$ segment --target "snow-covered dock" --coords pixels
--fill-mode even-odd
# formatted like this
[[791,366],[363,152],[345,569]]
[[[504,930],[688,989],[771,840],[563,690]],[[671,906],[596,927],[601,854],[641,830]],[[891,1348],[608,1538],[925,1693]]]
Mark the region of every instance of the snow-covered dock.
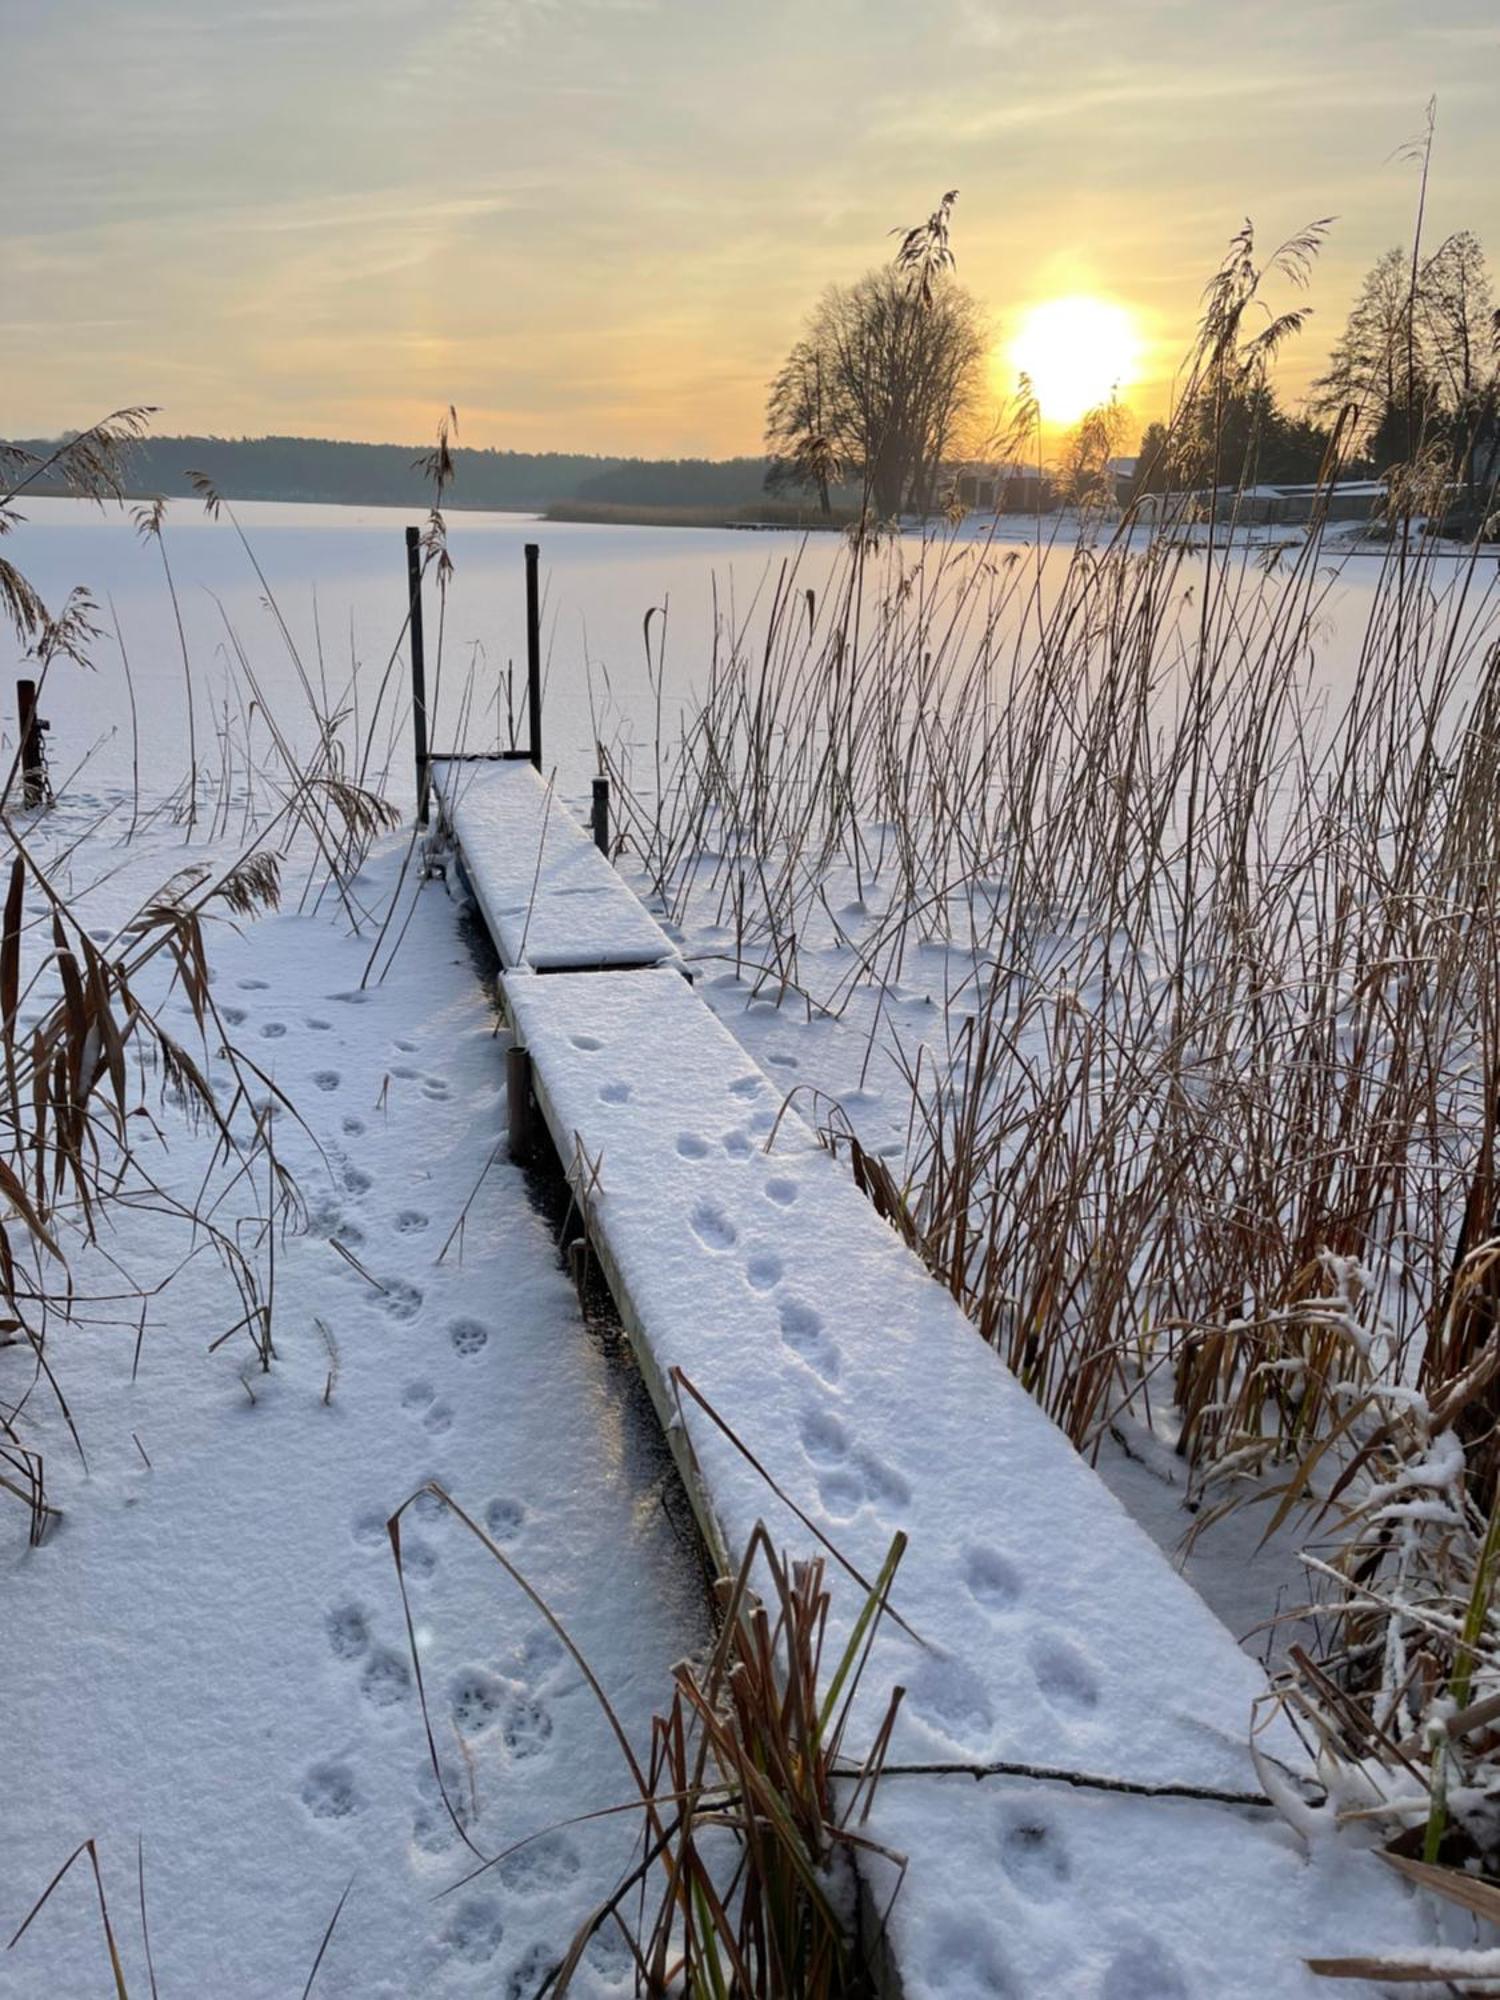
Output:
[[[785,1545],[807,1546],[810,1521],[866,1576],[875,1575],[898,1528],[910,1538],[888,1621],[866,1677],[871,1717],[896,1683],[908,1690],[868,1833],[908,1862],[886,1929],[888,1985],[905,1998],[1056,1993],[1148,2000],[1320,1993],[1306,1955],[1409,1948],[1427,1941],[1429,1918],[1369,1855],[1336,1841],[1304,1844],[1267,1805],[1248,1739],[1263,1674],[973,1330],[970,1323],[677,970],[665,963],[585,978],[538,977],[565,964],[568,914],[580,913],[580,967],[651,932],[672,947],[626,888],[534,903],[524,950],[509,942],[524,906],[514,854],[487,897],[486,824],[536,853],[538,783],[485,782],[492,819],[445,808],[504,962],[503,994],[533,1095],[563,1161],[711,1548],[732,1564],[761,1519]],[[1259,1739],[1272,1762],[1302,1762],[1291,1734],[1277,1721]],[[564,856],[584,837],[556,803],[545,810]],[[894,1883],[877,1859],[867,1867],[870,1908],[884,1910]],[[846,1618],[859,1610],[859,1586],[834,1583]],[[736,1435],[719,1429],[678,1379],[684,1376]]]
[[430,765],[442,830],[458,852],[463,872],[505,967],[555,971],[658,965],[675,959],[675,947],[529,762],[519,759],[436,759]]

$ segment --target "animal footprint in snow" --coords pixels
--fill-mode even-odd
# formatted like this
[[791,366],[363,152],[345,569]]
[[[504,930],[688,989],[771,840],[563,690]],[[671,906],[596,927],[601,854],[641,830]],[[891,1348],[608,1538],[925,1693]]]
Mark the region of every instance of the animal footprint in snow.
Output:
[[366,1128],[363,1121],[356,1116],[350,1115],[343,1118],[341,1124],[341,1129],[344,1134],[350,1136],[362,1136]]
[[451,1096],[451,1090],[449,1084],[441,1078],[427,1078],[422,1085],[422,1095],[433,1102],[445,1101]]
[[498,1865],[497,1872],[503,1886],[516,1896],[533,1897],[548,1894],[567,1885],[579,1874],[581,1863],[577,1848],[559,1832],[547,1832],[507,1855]]
[[309,1030],[323,1032],[330,1031],[332,1023],[323,1018],[309,1015],[305,1020],[305,1025]]
[[962,1569],[963,1580],[970,1595],[987,1612],[1006,1612],[1019,1602],[1024,1589],[1020,1573],[1012,1563],[997,1551],[984,1545],[974,1545],[965,1551]]
[[998,1943],[986,1925],[946,1914],[934,1928],[925,1963],[926,1981],[936,1992],[953,1994],[956,2000],[1017,2000],[1021,1990],[1015,1982]]
[[422,1305],[424,1295],[420,1289],[404,1280],[396,1278],[385,1281],[382,1305],[387,1315],[399,1322],[404,1323],[414,1320]]
[[414,1209],[404,1209],[394,1217],[393,1226],[396,1232],[403,1235],[418,1233],[428,1228],[430,1219],[425,1212]]
[[775,1177],[767,1181],[764,1190],[767,1199],[783,1207],[789,1206],[797,1200],[799,1191],[797,1183],[784,1177]]
[[752,1142],[743,1131],[735,1130],[724,1135],[721,1143],[725,1152],[732,1158],[739,1160],[746,1160],[753,1154],[754,1148]]
[[488,1329],[476,1320],[465,1318],[456,1320],[450,1326],[450,1341],[455,1351],[461,1356],[472,1357],[480,1353],[487,1344],[489,1337]]
[[365,1699],[376,1709],[391,1709],[406,1702],[411,1693],[412,1677],[408,1662],[403,1656],[389,1649],[380,1649],[371,1654],[360,1676],[360,1690]]
[[[331,1649],[337,1658],[347,1661],[362,1657],[368,1649],[370,1636],[367,1619],[361,1608],[356,1605],[346,1605],[335,1609],[327,1615],[326,1625]],[[379,1524],[380,1535],[384,1537],[384,1522]]]
[[1005,1872],[1021,1893],[1035,1901],[1051,1901],[1061,1894],[1072,1874],[1069,1856],[1058,1832],[1036,1813],[1009,1811],[1002,1820],[999,1835],[1000,1861]]
[[263,1023],[259,1031],[262,1038],[267,1039],[281,1039],[288,1033],[285,1024],[274,1020]]
[[717,1251],[726,1251],[733,1247],[737,1239],[736,1228],[716,1205],[707,1201],[699,1201],[689,1215],[690,1227],[707,1248]]
[[503,1724],[504,1741],[516,1761],[526,1760],[539,1754],[545,1749],[554,1732],[551,1717],[545,1704],[532,1696],[522,1696],[513,1700],[506,1709]]
[[679,1155],[688,1159],[702,1159],[708,1154],[708,1146],[702,1138],[692,1132],[684,1132],[677,1137],[676,1148]]
[[386,1516],[378,1510],[370,1509],[358,1514],[352,1525],[352,1536],[358,1546],[368,1549],[375,1549],[389,1546]]
[[419,1378],[407,1384],[402,1393],[401,1400],[402,1408],[414,1413],[419,1413],[427,1408],[433,1401],[436,1393],[432,1384],[425,1379]]
[[847,1457],[849,1446],[848,1434],[840,1419],[827,1412],[811,1408],[804,1416],[800,1428],[804,1448],[815,1463],[824,1464],[838,1463]]
[[404,1534],[401,1546],[401,1558],[403,1573],[417,1580],[426,1581],[435,1573],[439,1566],[439,1555],[428,1543]]
[[570,1037],[572,1046],[580,1051],[589,1052],[599,1051],[603,1046],[603,1042],[593,1035],[580,1033]]
[[312,1080],[315,1086],[322,1092],[329,1093],[336,1091],[340,1087],[341,1077],[337,1070],[324,1069],[314,1072]]
[[247,1019],[246,1009],[233,1006],[222,1006],[219,1011],[223,1020],[231,1026],[239,1026]]
[[347,1766],[335,1763],[313,1765],[307,1774],[300,1789],[302,1803],[315,1819],[333,1820],[349,1818],[361,1811],[363,1803],[352,1772]]
[[465,1737],[478,1734],[498,1721],[508,1693],[503,1684],[482,1669],[470,1668],[460,1674],[450,1687],[450,1707],[455,1726]]
[[243,991],[261,991],[268,990],[268,982],[263,979],[251,976],[240,979],[236,983],[239,989]]
[[1100,2000],[1187,2000],[1188,1987],[1182,1971],[1172,1954],[1155,1940],[1147,1938],[1128,1946],[1111,1961],[1100,1989]]
[[794,1070],[800,1067],[799,1059],[793,1055],[785,1053],[773,1053],[766,1056],[765,1060],[767,1065],[790,1070]]
[[342,1176],[344,1186],[352,1194],[357,1196],[368,1192],[373,1184],[372,1177],[362,1169],[351,1164],[345,1164]]
[[1028,1648],[1028,1658],[1040,1692],[1050,1705],[1062,1712],[1082,1716],[1094,1711],[1099,1705],[1101,1690],[1093,1668],[1079,1649],[1060,1634],[1052,1633],[1036,1638]]
[[526,1519],[526,1510],[520,1501],[507,1497],[498,1497],[487,1503],[484,1514],[486,1528],[493,1541],[502,1542],[512,1539],[520,1533]]
[[987,1738],[993,1726],[993,1707],[979,1674],[955,1657],[931,1653],[921,1660],[909,1679],[908,1703],[914,1713],[922,1720],[960,1744],[969,1745]]
[[747,1075],[734,1080],[728,1087],[731,1094],[743,1099],[754,1098],[762,1090],[762,1079],[755,1075]]
[[824,1380],[831,1383],[837,1379],[839,1370],[837,1354],[824,1331],[821,1318],[813,1308],[795,1300],[783,1299],[779,1307],[781,1333],[784,1343]]
[[505,1991],[505,2000],[534,2000],[549,1984],[550,1976],[557,1971],[559,1962],[555,1953],[542,1943],[534,1943],[510,1971]]
[[765,1292],[775,1287],[781,1280],[784,1270],[781,1258],[769,1250],[757,1250],[746,1258],[745,1273],[748,1282],[753,1289]]
[[499,1947],[505,1932],[498,1903],[487,1897],[471,1897],[459,1903],[439,1934],[438,1942],[449,1953],[468,1964],[478,1966],[489,1962]]
[[601,1087],[598,1093],[600,1100],[607,1103],[625,1103],[631,1098],[631,1085],[622,1081],[609,1081]]

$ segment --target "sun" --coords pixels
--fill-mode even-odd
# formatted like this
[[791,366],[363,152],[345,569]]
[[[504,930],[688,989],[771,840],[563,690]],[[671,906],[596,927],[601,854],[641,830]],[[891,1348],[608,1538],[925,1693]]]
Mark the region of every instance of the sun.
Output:
[[1131,311],[1117,303],[1084,294],[1046,300],[1029,309],[1007,352],[1015,377],[1027,376],[1045,422],[1066,425],[1078,422],[1086,412],[1125,392],[1134,383],[1141,356],[1141,341]]

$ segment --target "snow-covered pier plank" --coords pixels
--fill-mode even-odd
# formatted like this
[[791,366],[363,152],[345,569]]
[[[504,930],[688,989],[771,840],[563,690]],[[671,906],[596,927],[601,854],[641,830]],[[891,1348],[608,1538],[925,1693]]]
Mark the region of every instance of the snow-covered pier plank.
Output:
[[506,968],[521,966],[545,972],[668,964],[677,957],[674,945],[532,765],[521,759],[434,759],[430,769],[443,829],[458,851],[461,868]]
[[[790,1496],[870,1576],[900,1527],[911,1541],[893,1601],[930,1648],[920,1650],[889,1627],[890,1668],[908,1690],[912,1752],[981,1764],[1003,1758],[1089,1770],[1117,1780],[1258,1791],[1245,1737],[1263,1675],[978,1336],[957,1304],[881,1219],[800,1118],[788,1111],[765,1149],[782,1097],[690,987],[671,973],[648,971],[585,981],[507,977],[505,991],[516,1033],[530,1055],[535,1092],[563,1160],[584,1162],[590,1232],[613,1274],[659,1389],[680,1366]],[[758,1518],[778,1512],[775,1497],[741,1454],[689,1405],[686,1416],[722,1547],[737,1555]]]
[[[865,1677],[870,1721],[895,1683],[908,1690],[868,1834],[908,1860],[887,1933],[887,1982],[906,1999],[1055,1992],[1131,2000],[1318,1994],[1305,1954],[1359,1948],[1411,1946],[1424,1935],[1421,1917],[1371,1856],[1326,1843],[1310,1862],[1290,1829],[1252,1802],[1262,1788],[1247,1742],[1262,1673],[977,1335],[953,1299],[900,1241],[693,990],[671,971],[645,970],[582,980],[507,975],[503,992],[542,1115],[580,1193],[589,1231],[715,1555],[732,1564],[762,1518],[785,1545],[806,1549],[810,1538],[744,1453],[869,1577],[900,1528],[910,1541],[891,1601],[916,1638],[888,1621]],[[738,1436],[743,1452],[672,1381],[680,1369]],[[893,1881],[867,1856],[869,1907],[884,1911]],[[862,1593],[834,1569],[835,1607],[851,1618]],[[1271,1754],[1301,1760],[1276,1724],[1260,1738]]]

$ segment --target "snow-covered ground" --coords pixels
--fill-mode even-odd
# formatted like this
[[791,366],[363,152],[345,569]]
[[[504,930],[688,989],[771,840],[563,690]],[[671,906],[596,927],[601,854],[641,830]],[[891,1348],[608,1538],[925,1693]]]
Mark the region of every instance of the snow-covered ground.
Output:
[[[433,1783],[385,1519],[426,1480],[440,1481],[523,1569],[592,1660],[635,1739],[706,1627],[700,1573],[671,1515],[670,1464],[632,1368],[584,1326],[546,1221],[503,1152],[504,1088],[491,1010],[455,906],[435,883],[422,894],[392,971],[362,989],[370,948],[336,913],[283,914],[213,936],[214,993],[235,1036],[307,1121],[279,1120],[278,1155],[298,1178],[313,1226],[276,1244],[273,1370],[262,1376],[244,1339],[206,1351],[238,1314],[236,1295],[212,1259],[193,1260],[151,1304],[136,1369],[134,1320],[56,1332],[49,1352],[89,1459],[86,1473],[40,1391],[28,1403],[28,1441],[46,1448],[50,1497],[64,1517],[40,1549],[26,1548],[24,1509],[0,1508],[6,1855],[0,1922],[7,1939],[75,1844],[94,1838],[131,1993],[148,1991],[136,1876],[139,1840],[152,1954],[160,1992],[253,2000],[300,1992],[337,1901],[353,1883],[315,1989],[331,1996],[528,1995],[620,1867],[633,1828],[627,1819],[569,1829],[523,1849],[470,1888],[441,1894],[477,1863],[456,1836]],[[469,1836],[486,1856],[564,1819],[630,1799],[630,1776],[592,1695],[535,1608],[458,1521],[425,1499],[405,1519],[404,1559],[437,1747]],[[91,1883],[81,1862],[0,1966],[0,1994],[40,2000],[105,1991],[110,1974]],[[75,881],[122,868],[87,904],[101,930],[184,858],[179,831],[118,853],[114,819],[73,860]],[[149,1281],[182,1252],[171,1230],[139,1208],[113,1218],[104,1247],[132,1277]],[[148,1075],[141,1094],[164,1125],[159,1172],[186,1185],[205,1173],[212,1143],[158,1104]],[[405,841],[394,835],[355,889],[373,904],[392,891]],[[9,1409],[31,1381],[23,1350],[0,1351],[0,1395]],[[92,817],[75,804],[53,816],[48,837],[58,846]],[[265,1203],[241,1187],[220,1215]]]

